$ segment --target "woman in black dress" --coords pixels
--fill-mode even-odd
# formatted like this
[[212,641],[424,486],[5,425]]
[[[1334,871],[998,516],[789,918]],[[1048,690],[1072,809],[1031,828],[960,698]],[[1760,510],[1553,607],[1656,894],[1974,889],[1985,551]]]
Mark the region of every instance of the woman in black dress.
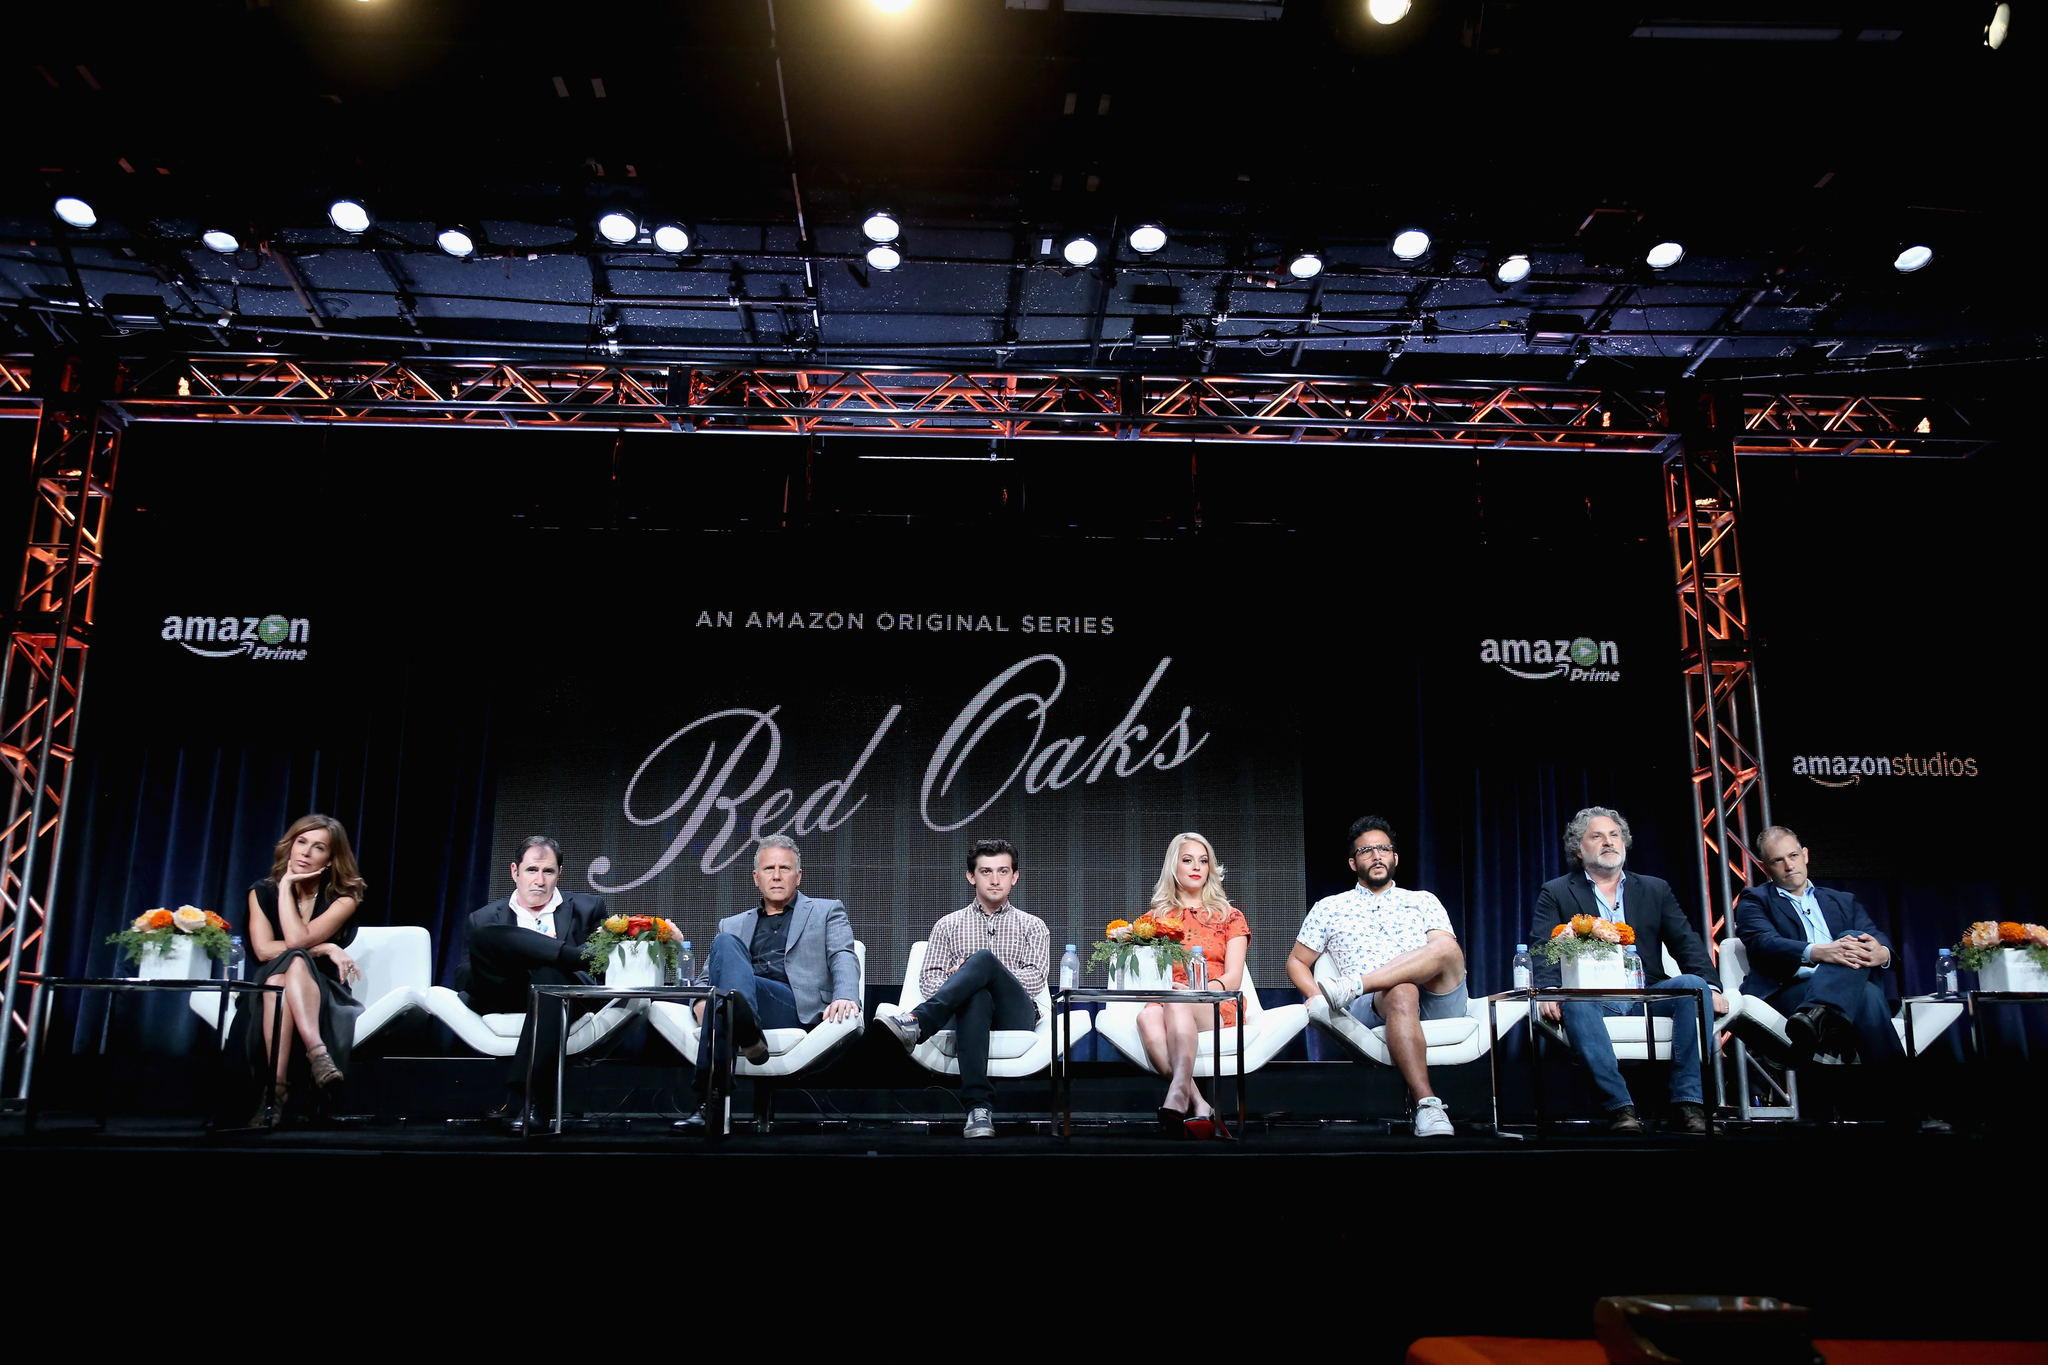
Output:
[[[276,846],[271,876],[252,885],[249,895],[249,940],[256,966],[253,981],[283,984],[286,1035],[276,1048],[275,1099],[271,1122],[280,1120],[289,1091],[288,1076],[295,1051],[303,1056],[313,1084],[323,1090],[343,1079],[356,1021],[362,1007],[346,988],[362,974],[345,949],[355,935],[354,915],[366,891],[343,826],[331,817],[310,813],[295,822]],[[264,998],[255,1011],[263,1023],[245,1030],[252,1070],[261,1076],[269,1050],[273,1025],[273,1002]]]

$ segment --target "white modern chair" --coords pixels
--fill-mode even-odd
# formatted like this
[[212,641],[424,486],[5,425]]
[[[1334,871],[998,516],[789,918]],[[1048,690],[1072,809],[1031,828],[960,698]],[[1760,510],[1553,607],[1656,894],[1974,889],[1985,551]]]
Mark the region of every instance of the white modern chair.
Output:
[[[1055,1018],[1049,988],[1040,990],[1037,999],[1039,1015],[1035,1030],[991,1030],[988,1074],[995,1079],[1017,1079],[1048,1070],[1056,1051],[1066,1046],[1066,1023]],[[958,1076],[955,1031],[948,1029],[935,1034],[911,1051],[913,1060],[935,1074]],[[912,944],[898,1002],[878,1005],[878,1009],[909,1011],[924,999],[918,983],[928,944],[925,940]],[[1093,1026],[1087,1010],[1078,1008],[1069,1011],[1073,1041],[1078,1042]]]
[[[1261,1006],[1248,964],[1241,975],[1240,988],[1245,993],[1244,1038],[1244,1071],[1258,1071],[1308,1026],[1308,1006],[1298,1003],[1267,1009]],[[1137,1019],[1144,1006],[1124,1001],[1106,1005],[1095,1018],[1096,1029],[1123,1055],[1139,1068],[1158,1074],[1144,1050]],[[1222,1029],[1222,1066],[1224,1075],[1236,1075],[1239,1068],[1237,1053],[1238,1031],[1234,1023]],[[1195,1060],[1194,1077],[1211,1078],[1217,1073],[1214,1041],[1204,1032]],[[1202,996],[1190,994],[1189,1002],[1200,1004]]]
[[[431,940],[428,930],[419,926],[366,926],[359,928],[347,951],[361,970],[361,979],[349,985],[350,994],[367,1005],[356,1021],[353,1044],[358,1047],[410,1008],[424,1008],[422,996],[431,984]],[[188,997],[191,1009],[211,1027],[219,1018],[221,991],[192,992]],[[242,996],[229,995],[226,1022],[231,1027]]]
[[[756,1130],[766,1132],[773,1124],[776,1082],[824,1067],[864,1031],[864,1016],[857,1012],[853,1018],[837,1022],[822,1022],[809,1031],[799,1028],[763,1029],[770,1056],[758,1064],[736,1057],[734,1075],[755,1079]],[[650,1016],[654,1029],[693,1065],[699,1050],[700,1028],[691,1005],[679,1002],[651,1001]],[[860,968],[855,1000],[865,1000],[865,944],[857,939],[852,945]],[[729,1125],[729,1112],[723,1119]]]
[[[526,1016],[524,1012],[480,1014],[472,1009],[457,991],[441,986],[431,986],[419,992],[421,1007],[446,1024],[466,1046],[488,1057],[514,1056]],[[568,1034],[567,1053],[574,1056],[597,1044],[642,1010],[644,1000],[610,1001],[600,1010],[575,1019]]]
[[[1483,998],[1470,999],[1465,1017],[1422,1021],[1428,1067],[1464,1065],[1485,1057],[1489,1048],[1487,1005]],[[1319,995],[1306,1003],[1308,1018],[1332,1033],[1354,1051],[1382,1065],[1394,1065],[1386,1044],[1384,1026],[1368,1029],[1345,1011],[1332,1015],[1325,997]],[[1497,1006],[1498,1032],[1503,1037],[1526,1018],[1527,1005],[1510,1001]],[[1325,953],[1315,964],[1314,973],[1319,984],[1334,984],[1339,976],[1330,955]]]

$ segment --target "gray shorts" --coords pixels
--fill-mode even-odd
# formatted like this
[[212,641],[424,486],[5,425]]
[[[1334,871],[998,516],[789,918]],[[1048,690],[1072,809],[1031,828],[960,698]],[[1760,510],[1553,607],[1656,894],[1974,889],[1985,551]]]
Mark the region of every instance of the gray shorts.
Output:
[[[1466,1017],[1469,999],[1465,981],[1461,982],[1450,991],[1439,994],[1418,989],[1420,996],[1420,1019],[1424,1021]],[[1380,1027],[1386,1023],[1375,1008],[1376,994],[1360,996],[1347,1006],[1347,1012],[1367,1029]]]

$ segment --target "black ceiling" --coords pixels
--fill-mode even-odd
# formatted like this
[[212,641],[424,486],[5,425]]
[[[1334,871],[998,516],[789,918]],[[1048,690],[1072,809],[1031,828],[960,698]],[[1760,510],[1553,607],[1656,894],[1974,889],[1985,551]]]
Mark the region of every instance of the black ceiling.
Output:
[[[1687,5],[1682,23],[1645,4],[1423,0],[1392,28],[1369,23],[1360,0],[1215,7],[1281,13],[1271,20],[1066,12],[1059,0],[916,0],[898,16],[856,0],[723,0],[568,5],[520,0],[171,0],[143,7],[73,2],[10,15],[1,72],[10,131],[0,192],[1,350],[124,334],[123,347],[595,354],[762,354],[938,363],[1541,375],[1618,366],[1640,382],[1914,366],[1926,373],[2040,350],[2039,285],[2023,268],[2041,63],[2022,16],[1999,51],[1983,42],[1993,5]],[[689,223],[697,241],[683,257],[595,241],[593,219],[612,203]],[[866,268],[858,223],[877,204],[904,218],[905,266],[887,275]],[[324,203],[343,191],[365,198],[377,225],[357,240],[325,223]],[[437,221],[481,222],[481,258],[455,261],[433,246]],[[49,204],[78,193],[100,211],[99,227],[58,238]],[[1095,270],[1065,268],[1056,245],[1074,230],[1113,246]],[[1148,216],[1171,230],[1166,250],[1141,260],[1118,240]],[[1329,267],[1316,285],[1285,276],[1286,253],[1320,248]],[[1489,261],[1506,250],[1533,257],[1528,281],[1497,287]],[[1411,224],[1435,238],[1422,261],[1398,262],[1388,241]],[[1687,247],[1678,267],[1650,272],[1640,253],[1666,237]],[[1934,247],[1932,265],[1902,276],[1891,259],[1913,242]],[[197,242],[214,225],[252,245],[228,257]]]

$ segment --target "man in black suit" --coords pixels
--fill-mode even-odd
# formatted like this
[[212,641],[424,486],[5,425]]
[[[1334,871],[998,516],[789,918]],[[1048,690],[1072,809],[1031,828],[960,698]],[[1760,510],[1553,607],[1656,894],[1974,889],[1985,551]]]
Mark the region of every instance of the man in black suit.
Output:
[[[473,912],[468,919],[465,961],[456,970],[456,988],[467,993],[469,1007],[480,1014],[519,1013],[527,1015],[507,1079],[508,1099],[500,1114],[519,1121],[523,1108],[525,1071],[536,1044],[536,1017],[528,1011],[530,984],[595,984],[583,967],[582,946],[607,916],[601,896],[577,894],[565,897],[556,886],[562,864],[559,845],[549,836],[525,838],[511,867],[514,892]],[[551,1060],[558,1046],[559,1010],[540,1010],[541,1054]],[[544,1068],[551,1096],[553,1066]]]
[[[1662,879],[1623,870],[1632,837],[1624,817],[1609,808],[1589,807],[1575,814],[1563,835],[1567,863],[1580,869],[1545,883],[1540,891],[1529,931],[1532,944],[1547,941],[1554,927],[1581,913],[1632,927],[1647,986],[1693,990],[1718,1014],[1727,1012],[1726,1001],[1712,985],[1715,975],[1708,953],[1669,886]],[[1589,1072],[1613,1132],[1640,1133],[1643,1127],[1618,1066],[1604,1018],[1626,1012],[1629,1006],[1578,1001],[1540,1005],[1544,1018],[1563,1021],[1569,1044]],[[1703,1134],[1708,1130],[1701,1076],[1698,1006],[1690,999],[1655,1001],[1649,1010],[1672,1019],[1669,1095],[1675,1127],[1682,1132]],[[1558,988],[1562,970],[1538,955],[1535,982],[1540,987]],[[1684,972],[1667,977],[1662,969],[1665,946]]]
[[1852,896],[1811,883],[1808,852],[1791,829],[1773,825],[1758,837],[1755,847],[1771,884],[1747,888],[1736,903],[1736,930],[1747,951],[1750,970],[1741,984],[1742,993],[1759,996],[1786,1016],[1796,1065],[1810,1061],[1814,1053],[1854,1045],[1868,1064],[1902,1063],[1905,1055],[1891,1021],[1891,1001],[1895,994],[1891,943]]

